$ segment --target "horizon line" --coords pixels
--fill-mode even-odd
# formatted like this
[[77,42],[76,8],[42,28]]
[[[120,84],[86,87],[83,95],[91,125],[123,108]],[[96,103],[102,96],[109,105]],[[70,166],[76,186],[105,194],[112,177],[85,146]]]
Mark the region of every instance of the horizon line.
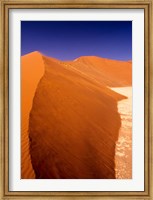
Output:
[[132,62],[132,59],[124,60],[120,60],[119,58],[119,60],[111,58],[106,57],[102,57],[98,55],[82,55],[73,59],[68,59],[70,60],[67,59],[65,60],[50,56],[51,55],[47,55],[41,52],[42,51],[34,50],[36,51],[32,51],[27,53],[23,55],[20,56],[22,57],[28,55],[28,54],[37,53],[41,54],[42,56],[51,57],[49,58],[57,59],[57,60],[66,62],[67,61],[74,61],[82,57],[97,57],[98,58],[110,60],[124,62]]

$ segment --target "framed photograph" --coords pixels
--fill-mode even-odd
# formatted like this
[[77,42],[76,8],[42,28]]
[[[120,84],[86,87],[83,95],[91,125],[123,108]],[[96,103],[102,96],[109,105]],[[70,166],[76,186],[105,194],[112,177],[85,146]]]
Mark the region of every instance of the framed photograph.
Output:
[[29,0],[25,1],[19,0],[13,1],[1,0],[1,7],[1,73],[1,134],[1,199],[51,199],[71,199],[75,198],[82,199],[153,199],[152,149],[152,76],[152,47],[153,43],[152,34],[152,0],[144,1],[131,1],[127,0],[117,1],[96,0],[72,1]]

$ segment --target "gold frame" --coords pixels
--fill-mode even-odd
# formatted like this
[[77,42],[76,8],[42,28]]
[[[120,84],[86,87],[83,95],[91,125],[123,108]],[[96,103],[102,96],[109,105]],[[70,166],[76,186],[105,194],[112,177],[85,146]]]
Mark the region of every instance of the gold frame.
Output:
[[[152,38],[153,30],[152,22],[153,24],[152,10],[153,12],[152,6],[153,0],[86,0],[83,1],[79,0],[74,1],[72,0],[25,0],[1,0],[0,5],[1,12],[0,41],[1,45],[0,52],[0,60],[1,64],[0,71],[0,77],[1,75],[0,84],[1,89],[0,98],[0,114],[1,129],[0,138],[1,136],[0,144],[1,148],[0,159],[0,199],[51,199],[49,198],[57,199],[71,199],[75,198],[82,199],[142,199],[153,199],[153,173],[151,169],[153,166],[153,158],[151,152],[153,151],[152,142],[153,142],[152,137],[153,137],[152,133],[153,106],[152,95],[151,91],[153,82],[152,76],[153,70],[152,62],[153,64],[153,36]],[[9,9],[13,8],[115,8],[113,9],[122,8],[133,8],[137,9],[142,8],[145,12],[145,79],[145,191],[141,192],[10,192],[8,188],[9,184],[8,179],[9,164],[8,166],[8,147],[9,149],[8,140],[8,74],[8,68],[9,70],[8,61],[8,48],[9,50],[8,41],[8,36],[9,32],[8,25],[8,19]]]

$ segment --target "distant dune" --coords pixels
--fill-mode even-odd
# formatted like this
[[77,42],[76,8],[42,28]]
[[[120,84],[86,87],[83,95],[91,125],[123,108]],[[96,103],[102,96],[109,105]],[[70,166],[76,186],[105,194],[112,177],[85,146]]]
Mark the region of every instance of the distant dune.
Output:
[[104,58],[102,58],[94,56],[83,56],[73,61],[69,61],[66,63],[75,67],[75,68],[83,73],[90,78],[94,79],[95,81],[106,85],[110,87],[120,87],[131,86],[132,82],[132,66],[131,61],[126,61],[128,62],[122,61],[112,60]]
[[[72,61],[64,62],[41,55],[38,51],[22,57],[22,147],[22,178],[71,178],[75,179],[82,178],[115,178],[115,147],[121,125],[121,120],[117,106],[118,101],[127,98],[111,90],[109,86],[114,87],[127,86],[131,84],[131,66],[130,62],[114,61],[97,57],[82,57]],[[122,68],[126,68],[125,72],[120,72]],[[30,142],[30,153],[29,150],[29,140]]]

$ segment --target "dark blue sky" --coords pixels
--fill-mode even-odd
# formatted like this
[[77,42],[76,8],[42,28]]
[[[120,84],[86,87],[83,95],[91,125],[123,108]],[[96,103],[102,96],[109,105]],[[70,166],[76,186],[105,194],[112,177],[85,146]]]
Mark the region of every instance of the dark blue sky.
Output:
[[56,58],[62,60],[72,60],[81,56],[90,55],[98,56],[118,60],[132,60],[132,21],[21,21],[21,54],[24,55],[30,52],[35,51],[39,51],[44,54],[48,56]]

